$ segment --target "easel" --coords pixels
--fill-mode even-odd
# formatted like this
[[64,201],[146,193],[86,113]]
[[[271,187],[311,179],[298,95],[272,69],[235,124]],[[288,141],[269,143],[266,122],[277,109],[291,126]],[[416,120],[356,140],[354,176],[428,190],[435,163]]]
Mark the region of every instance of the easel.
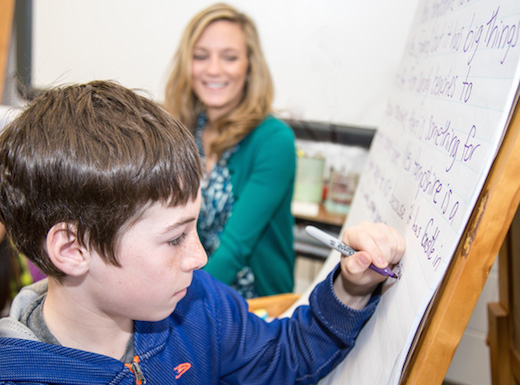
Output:
[[514,114],[503,142],[480,195],[477,203],[456,251],[449,269],[434,300],[432,308],[409,365],[405,369],[402,384],[442,384],[444,378],[453,356],[488,276],[497,254],[509,228],[520,201],[520,110],[518,102]]
[[14,12],[15,0],[0,0],[0,102],[2,98],[5,79],[11,34],[12,29]]
[[[486,181],[472,215],[453,258],[450,267],[436,296],[424,327],[410,361],[404,372],[402,384],[431,385],[441,385],[485,283],[492,266],[509,229],[520,200],[520,103],[517,103],[514,114],[501,147]],[[499,382],[494,380],[500,376],[511,375],[511,370],[515,373],[516,379],[520,378],[520,354],[510,349],[512,335],[503,332],[510,329],[511,317],[507,318],[500,304],[490,304],[490,313],[494,318],[490,320],[489,340],[494,385],[513,385],[513,382]],[[262,308],[269,310],[269,315],[275,317],[292,304],[296,297],[284,296],[273,296],[249,301],[251,310]],[[505,255],[502,250],[500,264],[501,272]],[[520,215],[517,226],[516,234],[520,234]],[[520,245],[515,251],[520,254]],[[505,279],[501,275],[500,282]]]

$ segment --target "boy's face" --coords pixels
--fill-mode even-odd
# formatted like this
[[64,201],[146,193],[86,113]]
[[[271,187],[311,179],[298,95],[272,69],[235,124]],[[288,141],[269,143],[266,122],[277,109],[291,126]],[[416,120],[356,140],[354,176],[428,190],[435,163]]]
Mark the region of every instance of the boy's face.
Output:
[[180,300],[184,297],[192,279],[192,272],[206,265],[207,257],[198,237],[196,227],[200,206],[200,193],[195,201],[190,201],[184,206],[169,207],[156,203],[146,209],[140,219],[122,235],[117,253],[121,267],[105,264],[98,255],[92,259],[90,271],[91,283],[90,292],[97,296],[99,309],[103,313],[112,318],[152,321],[162,320],[171,314]]

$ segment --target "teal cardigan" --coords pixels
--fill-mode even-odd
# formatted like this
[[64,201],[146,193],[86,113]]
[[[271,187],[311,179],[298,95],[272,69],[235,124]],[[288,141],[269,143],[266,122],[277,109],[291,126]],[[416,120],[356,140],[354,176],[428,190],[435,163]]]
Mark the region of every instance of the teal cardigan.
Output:
[[285,123],[270,115],[264,121],[239,143],[238,149],[231,155],[228,164],[233,191],[234,202],[231,214],[220,237],[220,246],[213,254],[204,269],[218,279],[228,284],[232,284],[238,272],[249,264],[255,276],[255,285],[258,295],[262,296],[293,291],[294,281],[294,260],[293,231],[294,219],[291,213],[291,208],[296,162],[295,139],[292,130]]

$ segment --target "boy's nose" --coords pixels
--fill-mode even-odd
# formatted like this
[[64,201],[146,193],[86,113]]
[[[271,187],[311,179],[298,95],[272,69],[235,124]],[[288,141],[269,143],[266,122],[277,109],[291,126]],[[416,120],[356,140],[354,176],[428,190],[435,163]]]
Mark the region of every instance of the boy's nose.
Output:
[[193,243],[193,246],[189,253],[191,254],[187,259],[187,267],[186,265],[187,270],[194,270],[201,269],[207,263],[208,259],[206,252],[203,247],[197,235]]

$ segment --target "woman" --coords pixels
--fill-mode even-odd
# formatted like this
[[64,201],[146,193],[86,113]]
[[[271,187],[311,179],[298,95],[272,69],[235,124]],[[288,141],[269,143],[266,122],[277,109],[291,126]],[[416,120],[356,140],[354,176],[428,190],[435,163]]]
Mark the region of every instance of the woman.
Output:
[[166,88],[165,107],[193,131],[203,160],[204,172],[202,187],[203,200],[198,225],[199,235],[210,259],[205,269],[220,280],[235,287],[246,298],[293,291],[294,252],[292,231],[294,220],[290,210],[296,161],[294,136],[290,128],[271,114],[273,87],[271,78],[260,44],[255,25],[248,17],[227,4],[215,4],[197,14],[191,21],[184,32],[173,62],[173,68]]

